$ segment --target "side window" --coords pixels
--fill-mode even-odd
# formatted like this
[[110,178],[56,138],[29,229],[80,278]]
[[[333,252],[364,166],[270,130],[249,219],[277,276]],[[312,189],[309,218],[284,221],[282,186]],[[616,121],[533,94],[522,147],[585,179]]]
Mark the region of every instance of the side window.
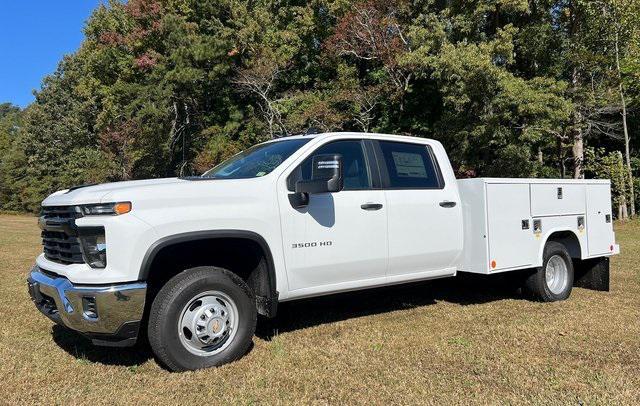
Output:
[[385,161],[389,179],[389,188],[411,189],[422,188],[441,188],[441,184],[439,173],[431,153],[429,147],[425,145],[396,142],[380,141],[379,144]]
[[289,191],[294,191],[296,182],[300,180],[309,180],[311,176],[312,162],[313,156],[320,154],[341,154],[343,160],[344,190],[361,190],[371,188],[371,178],[367,166],[362,142],[358,140],[344,140],[331,142],[322,146],[317,149],[301,164],[291,173],[287,180],[287,186]]

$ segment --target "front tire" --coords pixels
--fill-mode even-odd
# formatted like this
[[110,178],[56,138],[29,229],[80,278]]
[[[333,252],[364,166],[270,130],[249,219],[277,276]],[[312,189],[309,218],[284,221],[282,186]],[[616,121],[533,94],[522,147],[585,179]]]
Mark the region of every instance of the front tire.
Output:
[[159,292],[153,302],[149,316],[148,337],[152,350],[160,363],[170,370],[175,371],[192,370],[223,365],[242,357],[250,346],[255,331],[257,315],[253,293],[243,280],[233,273],[223,268],[209,267],[198,267],[185,270],[168,281]]
[[572,261],[570,256],[564,245],[551,241],[546,244],[543,257],[543,265],[528,277],[525,283],[525,290],[536,300],[547,302],[565,300],[570,296],[573,284],[574,276],[574,270]]

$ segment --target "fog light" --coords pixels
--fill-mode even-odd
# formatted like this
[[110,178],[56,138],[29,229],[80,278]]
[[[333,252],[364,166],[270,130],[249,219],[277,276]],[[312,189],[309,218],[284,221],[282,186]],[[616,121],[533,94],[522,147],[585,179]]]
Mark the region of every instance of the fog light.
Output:
[[83,314],[85,318],[92,319],[97,319],[98,317],[98,311],[95,299],[95,297],[83,297],[82,300],[83,310]]

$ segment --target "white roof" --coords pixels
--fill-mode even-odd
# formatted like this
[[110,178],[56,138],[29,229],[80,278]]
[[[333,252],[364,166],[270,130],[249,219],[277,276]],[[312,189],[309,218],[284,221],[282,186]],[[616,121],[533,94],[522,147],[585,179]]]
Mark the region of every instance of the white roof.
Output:
[[326,133],[306,134],[287,136],[274,139],[266,142],[274,142],[295,139],[312,139],[316,138],[339,137],[379,138],[383,138],[395,140],[405,140],[409,139],[422,141],[430,139],[427,138],[410,136],[406,135],[399,135],[378,133],[352,132],[328,132]]

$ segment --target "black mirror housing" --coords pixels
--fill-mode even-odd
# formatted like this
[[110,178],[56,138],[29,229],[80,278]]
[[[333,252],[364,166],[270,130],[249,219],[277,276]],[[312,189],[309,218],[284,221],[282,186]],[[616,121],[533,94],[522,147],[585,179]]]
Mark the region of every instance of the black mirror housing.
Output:
[[295,186],[296,193],[316,194],[320,193],[339,192],[343,187],[343,171],[342,156],[339,154],[325,154],[313,156],[311,180],[306,180],[298,181]]

